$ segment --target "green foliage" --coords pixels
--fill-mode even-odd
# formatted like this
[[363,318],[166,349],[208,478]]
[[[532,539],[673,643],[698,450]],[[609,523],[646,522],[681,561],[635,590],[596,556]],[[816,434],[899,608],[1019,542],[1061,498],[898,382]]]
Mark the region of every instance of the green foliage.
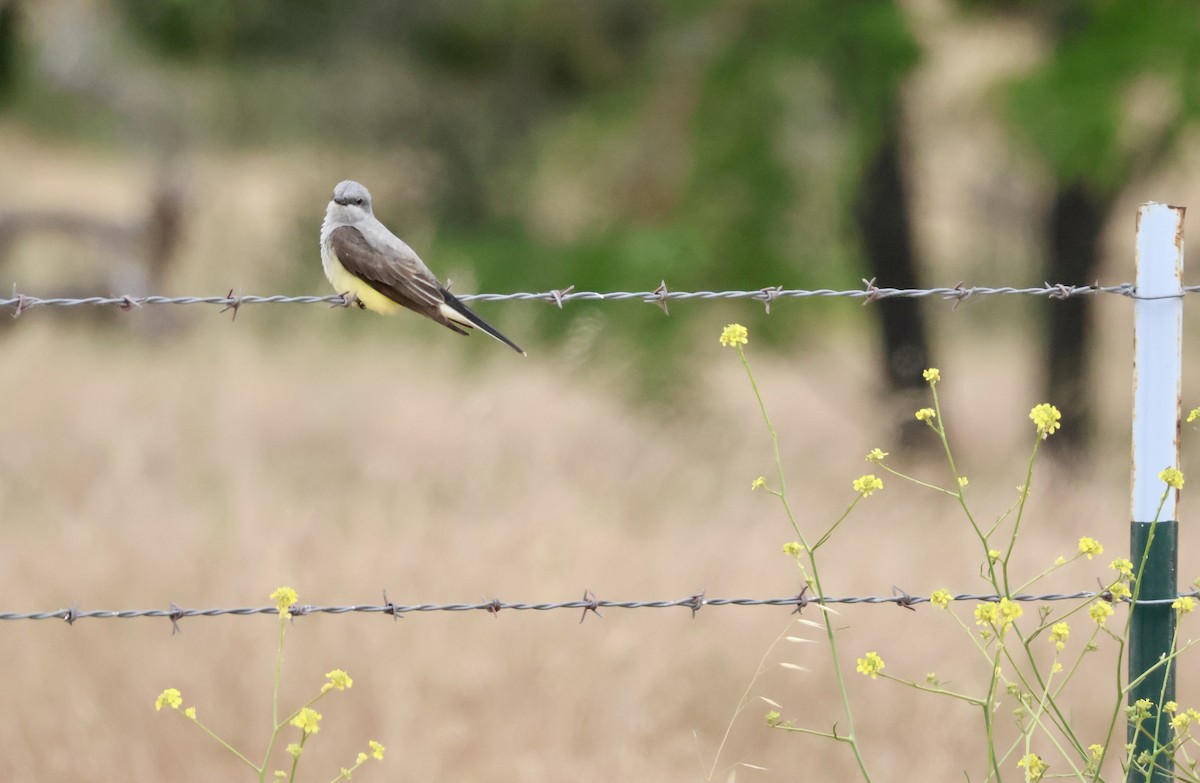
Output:
[[117,0],[116,6],[132,29],[163,56],[179,59],[213,58],[220,59],[254,55],[295,55],[310,51],[320,51],[323,37],[329,31],[325,25],[337,0]]
[[[1200,5],[1161,0],[1133,3],[1090,1],[1062,6],[1055,20],[1062,39],[1043,68],[1013,86],[1010,105],[1012,121],[1062,181],[1081,180],[1112,194],[1131,177],[1159,160],[1168,152],[1184,126],[1200,117]],[[1143,77],[1161,81],[1165,88],[1166,115],[1158,119],[1157,126],[1142,129],[1136,93]]]

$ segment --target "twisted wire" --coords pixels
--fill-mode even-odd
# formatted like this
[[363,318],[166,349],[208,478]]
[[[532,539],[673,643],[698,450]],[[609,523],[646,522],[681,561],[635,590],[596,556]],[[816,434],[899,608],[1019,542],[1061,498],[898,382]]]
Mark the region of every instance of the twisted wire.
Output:
[[[1023,295],[1062,299],[1085,295],[1108,294],[1137,298],[1136,287],[1128,283],[1110,286],[1050,284],[1025,288],[1009,287],[964,286],[908,289],[879,287],[865,280],[863,289],[788,289],[776,286],[753,290],[702,291],[670,291],[664,284],[654,291],[618,291],[612,292],[574,291],[573,286],[543,292],[487,293],[458,295],[463,302],[541,301],[562,307],[566,303],[579,301],[600,302],[635,301],[663,305],[669,302],[700,300],[747,299],[759,301],[768,307],[776,299],[829,298],[845,297],[869,302],[892,298],[914,298],[937,297],[958,302],[977,296]],[[213,305],[235,309],[245,305],[290,304],[322,304],[334,307],[347,307],[354,303],[353,298],[340,295],[267,295],[235,294],[199,296],[124,295],[79,297],[39,297],[14,292],[12,297],[0,300],[0,308],[12,308],[14,316],[39,307],[113,306],[128,310],[145,306],[164,305]],[[1200,286],[1186,286],[1181,290],[1187,294],[1200,292]]]
[[[598,599],[588,590],[582,599],[553,602],[506,602],[494,598],[472,603],[400,604],[386,600],[381,604],[328,605],[294,604],[289,611],[295,617],[317,614],[382,614],[398,618],[408,614],[436,612],[462,612],[483,611],[493,615],[506,610],[519,611],[581,610],[599,615],[601,609],[652,609],[687,608],[694,615],[706,607],[788,606],[798,613],[811,604],[891,604],[910,609],[917,605],[930,602],[929,596],[915,596],[900,592],[887,596],[852,596],[815,598],[803,592],[793,596],[769,598],[709,598],[702,592],[676,599],[615,601]],[[179,607],[172,603],[169,609],[82,610],[75,606],[51,611],[33,612],[0,612],[0,621],[41,620],[63,620],[70,624],[83,619],[167,618],[176,623],[183,618],[233,616],[278,615],[277,606],[192,608]],[[1092,590],[1069,593],[1023,594],[1011,596],[1011,600],[1023,602],[1083,601],[1098,599],[1114,602],[1110,593]],[[952,597],[955,602],[997,602],[1002,598],[994,594],[959,593]],[[1169,605],[1173,598],[1138,600],[1137,605]],[[1192,591],[1179,596],[1200,597],[1200,592]],[[1129,599],[1120,599],[1120,603],[1130,603]]]

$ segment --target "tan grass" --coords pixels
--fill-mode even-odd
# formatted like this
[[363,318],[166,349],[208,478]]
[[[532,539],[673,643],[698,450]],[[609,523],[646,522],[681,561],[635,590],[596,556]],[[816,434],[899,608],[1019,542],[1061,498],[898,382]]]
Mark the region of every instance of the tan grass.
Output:
[[[315,604],[398,603],[570,600],[589,588],[605,599],[788,595],[798,591],[797,575],[778,547],[793,536],[769,495],[748,492],[752,477],[771,472],[769,445],[735,355],[715,344],[721,320],[695,339],[699,379],[665,419],[634,403],[622,380],[531,345],[532,358],[466,351],[466,342],[425,322],[299,307],[244,310],[235,323],[207,308],[180,311],[182,329],[153,343],[119,328],[99,331],[50,311],[30,312],[0,341],[4,382],[0,389],[0,507],[5,525],[0,592],[7,610],[237,606],[264,605],[271,589],[288,583]],[[289,631],[284,703],[306,699],[330,668],[348,669],[356,688],[325,703],[326,722],[305,763],[330,777],[373,737],[390,748],[385,765],[354,778],[431,781],[700,780],[765,649],[791,622],[784,608],[705,608],[694,620],[686,609],[606,612],[579,625],[576,612],[412,615],[400,621],[366,615],[301,617]],[[239,767],[182,720],[153,712],[154,695],[172,684],[226,737],[255,756],[266,739],[275,621],[261,618],[187,619],[176,637],[165,620],[0,623],[6,719],[0,723],[0,762],[5,780],[120,779],[135,781],[237,779]],[[853,335],[827,335],[804,356],[753,359],[782,438],[793,501],[807,529],[820,530],[847,505],[866,450],[879,445],[925,479],[945,476],[937,460],[905,454],[889,442],[896,418],[875,401],[871,352]],[[974,501],[986,519],[1006,506],[1022,478],[1035,393],[1024,336],[962,327],[1002,306],[973,302],[955,312],[937,310],[945,405]],[[1035,481],[1020,571],[1034,573],[1088,533],[1109,546],[1103,559],[1046,588],[1089,589],[1123,549],[1127,529],[1129,340],[1128,303],[1104,303],[1100,327],[1101,456],[1083,472],[1044,470]],[[979,590],[977,547],[950,503],[889,478],[884,492],[866,501],[831,542],[823,575],[832,595]],[[230,179],[263,180],[255,194],[265,214],[320,212],[327,166],[311,171],[266,155],[261,161],[198,161],[201,211],[176,283],[182,293],[209,293],[231,285],[268,286],[308,263],[317,286],[316,257],[283,258],[284,227],[252,219],[228,198]],[[930,780],[983,774],[979,715],[955,705],[854,676],[850,685],[869,762],[880,780]],[[972,691],[986,677],[981,662],[945,618],[932,610],[840,606],[843,665],[870,649],[886,657],[889,673],[917,679],[933,669],[953,687]],[[735,725],[718,764],[718,780],[739,760],[771,769],[738,774],[740,780],[848,779],[852,768],[845,748],[767,730],[756,702]],[[840,719],[823,646],[782,645],[751,692],[784,704],[784,716],[817,729]],[[98,158],[40,165],[39,198],[87,182],[81,203],[131,197],[123,166]],[[1081,683],[1076,715],[1090,740],[1112,668],[1096,665]],[[2,170],[19,180],[32,150],[16,145]],[[505,327],[529,304],[494,310]],[[1184,547],[1183,580],[1197,571],[1196,554]],[[1195,704],[1194,678],[1184,677],[1181,701]],[[812,674],[781,670],[781,660],[803,664]]]

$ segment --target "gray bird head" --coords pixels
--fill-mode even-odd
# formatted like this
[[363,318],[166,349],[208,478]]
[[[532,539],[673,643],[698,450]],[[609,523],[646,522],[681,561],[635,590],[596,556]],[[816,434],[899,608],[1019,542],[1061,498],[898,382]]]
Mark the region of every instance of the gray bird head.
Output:
[[339,183],[334,189],[332,199],[327,208],[327,218],[336,222],[346,224],[353,224],[372,214],[371,196],[366,188],[361,184],[352,180],[346,180]]

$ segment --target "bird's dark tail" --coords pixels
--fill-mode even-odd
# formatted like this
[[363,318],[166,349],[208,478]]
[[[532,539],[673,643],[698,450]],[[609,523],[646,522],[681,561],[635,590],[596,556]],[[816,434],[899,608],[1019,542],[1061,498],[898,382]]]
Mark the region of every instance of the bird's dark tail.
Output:
[[524,350],[485,321],[456,297],[443,287],[441,291],[447,305],[483,331],[499,341],[507,345],[520,354],[527,355]]

